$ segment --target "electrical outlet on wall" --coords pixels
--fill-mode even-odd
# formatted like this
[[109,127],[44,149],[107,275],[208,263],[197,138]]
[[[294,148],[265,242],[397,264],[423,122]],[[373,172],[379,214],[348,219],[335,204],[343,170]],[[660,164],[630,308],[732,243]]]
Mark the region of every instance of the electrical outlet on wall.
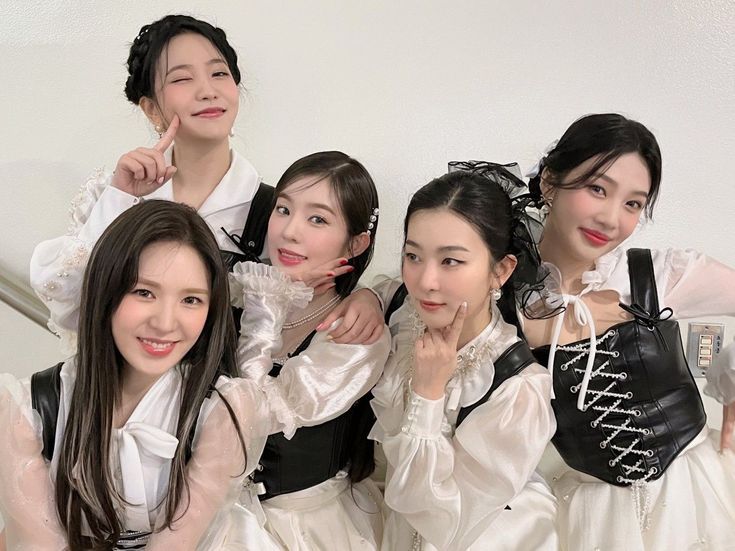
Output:
[[724,338],[725,325],[721,323],[689,322],[688,327],[687,352],[687,359],[690,370],[695,377],[705,377],[707,370],[713,363],[721,351]]

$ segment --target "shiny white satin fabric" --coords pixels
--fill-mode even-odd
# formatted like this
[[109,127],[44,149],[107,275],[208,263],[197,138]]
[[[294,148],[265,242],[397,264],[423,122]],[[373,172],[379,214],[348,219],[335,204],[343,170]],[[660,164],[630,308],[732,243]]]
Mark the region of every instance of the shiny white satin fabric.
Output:
[[[372,346],[337,344],[327,339],[325,332],[317,333],[305,351],[285,361],[278,377],[269,376],[273,363],[273,354],[281,347],[281,327],[291,309],[303,308],[312,299],[312,290],[300,282],[293,282],[275,267],[249,262],[236,264],[230,279],[233,299],[244,307],[238,349],[241,376],[259,383],[267,395],[270,418],[267,430],[272,433],[282,432],[289,439],[299,427],[318,425],[335,418],[345,412],[378,381],[389,353],[390,337],[387,331]],[[378,551],[382,532],[381,494],[369,479],[350,486],[342,473],[333,478],[313,487],[269,499],[261,505],[266,517],[264,528],[282,548],[298,550],[364,549],[370,551]],[[258,504],[252,502],[250,511],[256,518]]]
[[391,318],[391,331],[394,335],[391,357],[371,403],[378,419],[370,437],[381,443],[388,463],[385,497],[389,511],[383,539],[383,549],[410,549],[414,528],[421,535],[425,550],[556,549],[555,501],[548,488],[534,470],[555,429],[555,421],[550,404],[551,380],[547,371],[536,363],[504,382],[486,403],[478,407],[456,429],[456,419],[461,407],[474,403],[490,389],[494,375],[493,360],[518,340],[515,329],[502,319],[497,309],[493,308],[493,322],[457,353],[466,355],[471,346],[488,351],[478,368],[457,373],[448,385],[446,397],[432,402],[410,392],[408,404],[404,399],[414,340],[412,306],[407,303]]

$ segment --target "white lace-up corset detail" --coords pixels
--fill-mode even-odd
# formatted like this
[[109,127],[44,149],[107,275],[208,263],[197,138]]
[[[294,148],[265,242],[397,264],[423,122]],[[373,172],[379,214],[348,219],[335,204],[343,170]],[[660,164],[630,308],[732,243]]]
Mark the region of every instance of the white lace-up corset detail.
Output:
[[[645,481],[659,472],[657,467],[645,468],[644,458],[653,456],[654,451],[642,449],[642,436],[651,434],[651,429],[636,426],[636,418],[641,416],[641,410],[629,405],[634,393],[619,388],[619,383],[629,378],[627,371],[613,372],[610,359],[619,357],[619,352],[596,347],[596,355],[599,359],[598,365],[588,362],[585,369],[578,367],[585,357],[590,358],[590,343],[563,346],[556,346],[558,351],[575,354],[558,368],[562,371],[572,369],[583,377],[589,373],[586,395],[587,399],[579,410],[594,412],[594,418],[590,423],[591,428],[599,428],[607,437],[602,440],[599,445],[601,449],[609,449],[614,456],[608,463],[610,467],[619,467],[623,473],[615,478],[619,484],[632,484]],[[614,329],[610,329],[596,342],[596,346],[601,346],[618,332]],[[620,445],[620,437],[631,434],[635,436],[631,442]],[[583,382],[570,386],[570,392],[576,394],[580,392]],[[616,418],[611,420],[611,414]]]

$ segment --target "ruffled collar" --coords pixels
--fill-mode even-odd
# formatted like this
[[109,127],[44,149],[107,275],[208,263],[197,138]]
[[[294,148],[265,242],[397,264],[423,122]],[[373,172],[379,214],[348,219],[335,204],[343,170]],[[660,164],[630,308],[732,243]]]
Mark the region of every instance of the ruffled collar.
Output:
[[[511,345],[518,340],[516,329],[502,318],[497,306],[492,303],[492,320],[479,334],[457,351],[458,368],[446,386],[445,411],[454,411],[474,403],[484,396],[491,387],[494,377],[494,361]],[[425,326],[409,300],[404,306],[409,321],[400,332],[405,337],[401,339],[404,349],[403,360],[406,364],[403,369],[404,377],[411,371],[413,359],[413,343],[423,332]],[[410,342],[406,342],[406,332],[410,337]]]

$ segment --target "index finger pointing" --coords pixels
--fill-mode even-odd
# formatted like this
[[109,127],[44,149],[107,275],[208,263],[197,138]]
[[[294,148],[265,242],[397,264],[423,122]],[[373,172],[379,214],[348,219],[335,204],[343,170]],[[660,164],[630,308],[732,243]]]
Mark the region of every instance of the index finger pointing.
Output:
[[178,129],[180,122],[179,116],[175,114],[165,133],[161,137],[159,141],[155,144],[154,149],[155,149],[163,153],[173,142]]
[[458,340],[461,333],[466,315],[467,309],[467,302],[463,302],[458,308],[453,320],[449,327],[447,337],[456,343]]

